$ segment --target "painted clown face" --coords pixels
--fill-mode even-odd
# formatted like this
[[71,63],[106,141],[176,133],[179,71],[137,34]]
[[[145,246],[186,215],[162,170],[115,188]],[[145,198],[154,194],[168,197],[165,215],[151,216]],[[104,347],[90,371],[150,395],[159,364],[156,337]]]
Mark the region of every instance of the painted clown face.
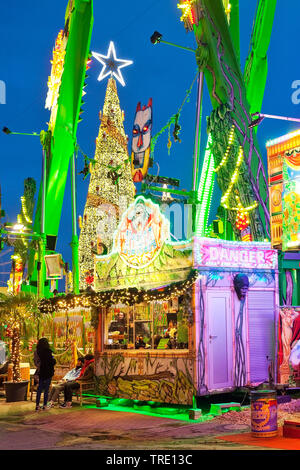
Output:
[[152,103],[150,99],[146,108],[145,105],[141,110],[140,102],[137,107],[137,110],[133,127],[132,140],[132,149],[133,153],[137,154],[144,153],[146,149],[150,146],[151,135],[152,125]]
[[151,142],[152,120],[152,99],[149,98],[148,105],[141,108],[141,104],[138,103],[133,127],[132,136],[131,168],[133,181],[136,182],[141,182],[145,177],[148,171],[150,160]]

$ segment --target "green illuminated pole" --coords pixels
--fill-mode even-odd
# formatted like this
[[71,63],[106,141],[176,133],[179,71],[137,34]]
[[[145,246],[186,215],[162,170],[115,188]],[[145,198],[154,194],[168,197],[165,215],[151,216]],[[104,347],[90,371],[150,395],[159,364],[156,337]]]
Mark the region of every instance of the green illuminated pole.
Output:
[[76,198],[76,182],[75,159],[75,155],[73,152],[73,156],[71,162],[71,177],[72,199],[72,239],[71,243],[72,253],[72,259],[73,291],[75,294],[79,294],[79,257],[78,250],[79,244],[77,232],[77,221]]
[[[65,27],[67,34],[67,45],[64,59],[63,70],[57,103],[57,109],[55,123],[48,127],[49,136],[48,165],[47,177],[48,183],[45,193],[45,235],[57,237],[61,215],[64,194],[70,160],[74,151],[74,142],[76,135],[79,115],[82,102],[82,92],[86,75],[93,21],[93,0],[78,0],[68,3],[66,14]],[[35,289],[35,280],[42,275],[37,273],[34,250],[30,250],[28,275],[31,287]],[[40,188],[33,228],[36,233],[40,230],[42,206],[42,188]]]
[[199,73],[198,84],[197,98],[196,117],[195,138],[194,147],[194,153],[193,174],[192,189],[193,193],[192,208],[192,229],[193,235],[196,231],[196,222],[198,206],[198,191],[199,169],[200,152],[201,142],[201,134],[202,112],[203,84],[204,80],[204,74],[201,69]]
[[198,191],[198,199],[199,203],[197,208],[196,235],[204,238],[208,222],[211,201],[213,192],[215,175],[214,172],[214,160],[212,152],[210,149],[212,141],[210,133],[209,135],[203,161],[200,181]]
[[202,109],[203,84],[204,76],[203,71],[200,71],[198,81],[197,103],[196,116],[195,142],[194,145],[194,157],[193,178],[192,189],[196,192],[198,188],[198,184],[199,162],[200,153],[201,135]]

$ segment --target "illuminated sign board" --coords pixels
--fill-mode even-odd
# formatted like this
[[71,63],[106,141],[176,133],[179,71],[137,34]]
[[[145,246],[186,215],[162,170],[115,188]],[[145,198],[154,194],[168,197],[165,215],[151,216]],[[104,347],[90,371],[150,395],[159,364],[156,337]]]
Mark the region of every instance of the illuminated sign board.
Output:
[[67,39],[64,35],[64,31],[62,29],[58,35],[55,43],[55,47],[53,51],[53,58],[51,62],[52,66],[51,70],[51,74],[48,79],[48,90],[46,99],[45,108],[51,110],[50,123],[51,127],[53,127],[55,122],[57,110],[59,91],[61,83],[62,76],[64,68],[64,62],[66,51],[66,45]]
[[293,250],[298,250],[300,247],[300,129],[267,143],[268,169],[270,212],[271,237],[272,247],[280,249],[284,251]]
[[154,261],[160,252],[163,245],[170,237],[169,221],[160,213],[159,206],[151,201],[140,196],[135,201],[127,210],[123,215],[122,219],[117,232],[114,238],[114,251],[118,252],[123,261],[128,265],[134,268],[144,268]]
[[235,268],[256,269],[277,269],[277,251],[272,249],[270,243],[252,242],[245,243],[241,242],[233,242],[216,239],[202,238],[194,238],[194,255],[195,265],[201,267]]
[[282,247],[283,251],[291,249],[299,249],[300,245],[300,148],[295,148],[290,151],[286,151],[284,155],[283,168],[283,189],[282,202],[283,222]]
[[47,275],[47,279],[60,279],[63,277],[62,274],[62,268],[63,264],[61,254],[55,254],[51,255],[46,255],[44,256],[46,267]]

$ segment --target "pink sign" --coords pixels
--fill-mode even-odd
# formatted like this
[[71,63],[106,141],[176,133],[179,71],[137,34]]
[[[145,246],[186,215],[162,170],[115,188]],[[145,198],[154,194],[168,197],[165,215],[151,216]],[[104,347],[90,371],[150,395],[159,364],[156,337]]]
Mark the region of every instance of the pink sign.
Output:
[[266,243],[251,243],[218,241],[210,239],[200,238],[202,239],[195,239],[194,250],[195,262],[197,266],[220,267],[225,267],[261,269],[275,269],[277,266],[277,251],[271,249],[271,245]]

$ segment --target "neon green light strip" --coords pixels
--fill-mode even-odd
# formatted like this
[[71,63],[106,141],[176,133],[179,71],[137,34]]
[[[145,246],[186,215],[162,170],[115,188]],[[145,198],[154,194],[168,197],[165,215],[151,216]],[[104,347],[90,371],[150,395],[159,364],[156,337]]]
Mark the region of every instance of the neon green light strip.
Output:
[[209,133],[202,169],[200,181],[198,191],[198,199],[199,203],[197,207],[196,230],[196,235],[201,237],[205,235],[210,209],[211,200],[213,192],[215,172],[214,171],[214,160],[212,151],[210,149],[212,142],[212,138]]

